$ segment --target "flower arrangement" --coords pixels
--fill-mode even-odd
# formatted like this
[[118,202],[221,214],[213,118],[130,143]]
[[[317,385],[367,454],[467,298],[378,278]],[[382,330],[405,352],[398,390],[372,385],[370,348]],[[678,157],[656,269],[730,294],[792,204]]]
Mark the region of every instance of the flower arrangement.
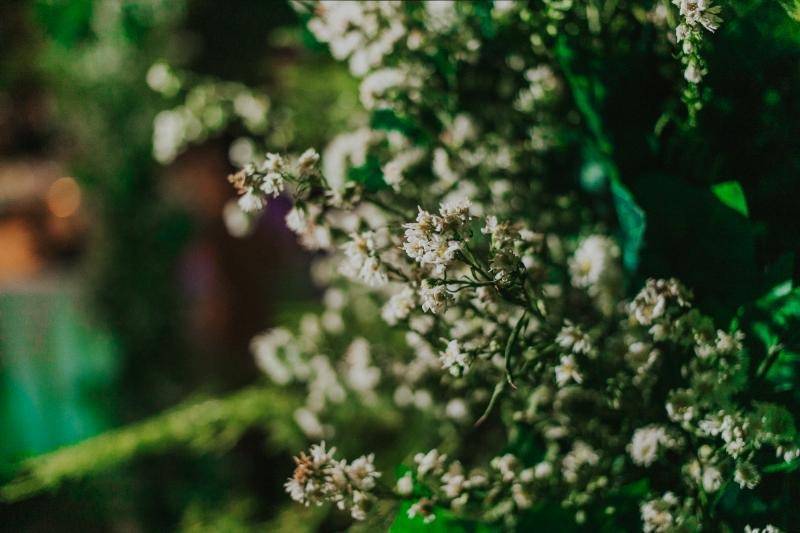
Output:
[[[611,14],[598,12],[594,3],[544,0],[536,8],[521,2],[467,3],[338,2],[296,3],[312,34],[361,79],[360,102],[373,113],[371,126],[335,138],[321,158],[312,148],[295,160],[273,154],[232,176],[243,212],[256,213],[286,189],[296,202],[285,222],[307,249],[326,251],[317,270],[321,281],[330,286],[323,314],[304,318],[301,335],[275,329],[256,339],[252,347],[261,367],[276,383],[305,383],[309,399],[295,415],[309,438],[335,438],[340,429],[327,424],[328,413],[348,397],[433,413],[458,436],[481,430],[480,456],[459,460],[461,444],[449,442],[453,453],[420,450],[398,480],[392,496],[409,501],[405,514],[430,524],[441,511],[513,528],[529,510],[548,504],[569,509],[580,524],[599,507],[614,515],[614,500],[642,480],[637,499],[643,531],[697,531],[710,525],[718,495],[732,482],[745,491],[758,487],[765,454],[794,465],[800,455],[793,416],[783,405],[748,393],[766,370],[753,373],[740,329],[722,328],[693,304],[692,291],[676,279],[649,279],[627,300],[637,227],[622,220],[622,243],[612,218],[581,200],[553,177],[570,146],[570,131],[590,129],[601,153],[607,141],[586,100],[590,89],[574,70],[574,53],[563,35],[585,32],[589,40],[637,24],[657,33],[656,43],[675,46],[683,71],[687,123],[694,123],[703,100],[700,85],[708,69],[702,55],[704,43],[721,24],[722,7],[702,0],[618,6]],[[372,455],[338,462],[322,443],[296,459],[297,469],[285,486],[293,499],[306,505],[333,502],[360,521],[386,489],[378,489]],[[326,337],[347,335],[345,311],[370,306],[356,302],[356,297],[382,307],[380,315],[390,328],[404,332],[404,346],[390,349],[363,329],[340,357],[325,355]],[[605,169],[612,191],[626,193],[616,174]]]
[[[284,222],[313,257],[312,277],[325,290],[321,312],[305,314],[294,327],[273,327],[251,340],[252,355],[271,383],[300,397],[288,415],[311,447],[299,454],[285,488],[292,500],[309,508],[331,504],[358,522],[381,525],[387,514],[396,532],[422,527],[521,530],[537,525],[601,531],[789,531],[795,514],[786,504],[797,494],[800,447],[794,417],[800,398],[791,391],[796,380],[798,304],[795,260],[791,240],[780,240],[774,220],[765,214],[759,230],[750,218],[746,192],[738,181],[720,181],[713,168],[731,169],[696,140],[706,111],[723,118],[732,98],[717,106],[712,89],[714,40],[732,26],[730,42],[741,44],[757,9],[769,20],[792,20],[779,8],[699,0],[609,2],[566,0],[455,2],[437,1],[292,2],[311,36],[360,81],[358,95],[368,118],[326,144],[295,155],[270,153],[245,163],[228,178],[239,198],[224,214],[236,228],[247,227],[281,194],[294,200]],[[744,236],[724,250],[731,261],[748,262],[758,234],[767,235],[761,273],[695,261],[676,278],[669,261],[675,252],[713,258],[718,242]],[[246,122],[254,95],[237,85],[220,97]],[[371,432],[389,433],[393,446],[369,448]],[[688,184],[698,169],[711,172],[718,183]],[[680,248],[696,231],[708,237],[696,248]],[[151,84],[169,86],[168,70],[155,70]],[[688,230],[674,220],[708,214]],[[624,103],[614,99],[616,89],[627,91]],[[181,143],[167,143],[171,159]],[[776,89],[763,98],[774,100],[784,94]],[[658,173],[687,174],[685,181]],[[353,453],[340,460],[336,447]],[[680,194],[691,200],[669,203]]]

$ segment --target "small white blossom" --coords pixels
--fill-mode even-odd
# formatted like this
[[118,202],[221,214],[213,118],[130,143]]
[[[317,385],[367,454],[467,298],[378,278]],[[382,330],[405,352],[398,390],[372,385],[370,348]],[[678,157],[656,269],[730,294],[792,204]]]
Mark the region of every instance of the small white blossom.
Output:
[[636,430],[633,435],[631,442],[628,444],[627,449],[631,457],[636,464],[647,467],[651,465],[658,457],[660,448],[671,448],[675,446],[675,440],[669,436],[663,427],[655,425],[651,425]]
[[706,29],[711,32],[717,31],[722,20],[719,14],[722,8],[712,5],[711,0],[672,0],[673,4],[679,7],[680,14],[685,23],[691,26],[698,24],[702,25]]
[[414,461],[417,465],[417,474],[420,478],[429,474],[436,475],[442,471],[444,463],[448,457],[444,454],[440,454],[437,449],[433,449],[424,454],[422,453],[415,454]]
[[419,290],[419,295],[421,302],[421,307],[423,311],[435,314],[442,314],[446,309],[450,297],[444,285],[433,285],[426,281],[424,281]]
[[250,189],[249,189],[239,198],[238,203],[239,206],[244,212],[249,213],[259,211],[265,207],[266,203],[262,195]]
[[579,288],[588,288],[600,284],[614,267],[620,253],[619,248],[609,237],[593,235],[582,240],[569,263],[570,272],[573,285]]
[[396,485],[396,492],[401,496],[408,496],[412,493],[413,489],[413,479],[410,472],[408,472],[398,479]]
[[772,525],[768,524],[762,528],[758,528],[750,526],[751,525],[746,525],[744,529],[744,533],[783,533],[782,530]]
[[394,326],[400,321],[406,319],[414,308],[416,304],[415,292],[412,288],[406,285],[401,290],[390,297],[386,304],[382,307],[381,315],[384,321],[388,324]]
[[757,469],[752,463],[746,462],[741,462],[737,464],[734,475],[734,481],[742,488],[753,489],[760,483],[760,476]]
[[592,351],[592,344],[591,337],[582,331],[580,327],[573,324],[567,321],[557,335],[555,340],[558,345],[565,350],[569,350],[576,354],[590,354]]
[[576,483],[581,469],[585,466],[594,466],[599,463],[600,457],[593,447],[582,441],[576,441],[571,451],[565,455],[562,461],[562,474],[568,483]]
[[320,158],[319,154],[313,148],[309,148],[301,154],[297,162],[297,172],[302,176],[308,175],[314,169]]
[[445,350],[440,355],[442,367],[450,372],[453,376],[459,376],[467,372],[469,368],[469,355],[463,352],[457,339],[449,341]]
[[673,526],[677,523],[675,514],[679,503],[677,497],[671,492],[667,492],[660,498],[643,503],[640,508],[641,516],[643,523],[643,531],[646,533],[666,533],[673,530]]
[[560,364],[555,367],[555,374],[557,384],[562,387],[566,385],[571,381],[579,384],[583,382],[583,377],[578,367],[574,357],[571,355],[562,355],[560,359]]

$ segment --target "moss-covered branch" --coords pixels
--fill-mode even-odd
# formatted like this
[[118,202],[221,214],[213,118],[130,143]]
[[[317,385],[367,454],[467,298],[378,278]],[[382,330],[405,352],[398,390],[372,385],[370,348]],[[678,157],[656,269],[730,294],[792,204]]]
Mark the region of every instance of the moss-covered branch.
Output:
[[54,489],[66,481],[84,478],[117,467],[140,455],[158,453],[180,446],[196,453],[224,450],[237,442],[244,431],[251,427],[269,422],[272,439],[295,448],[303,440],[291,422],[291,413],[297,405],[286,392],[255,386],[239,391],[227,397],[195,400],[176,407],[152,418],[25,461],[21,464],[18,476],[0,489],[0,497],[7,501],[20,500],[44,491]]

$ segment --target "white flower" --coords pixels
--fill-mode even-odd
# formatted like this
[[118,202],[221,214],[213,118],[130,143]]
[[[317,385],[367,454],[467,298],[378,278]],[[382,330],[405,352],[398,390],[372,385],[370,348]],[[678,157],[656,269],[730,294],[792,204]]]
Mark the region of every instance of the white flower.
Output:
[[466,402],[460,398],[453,398],[446,404],[445,411],[446,416],[456,421],[463,421],[469,416],[469,410]]
[[360,128],[354,131],[340,134],[333,138],[324,151],[322,158],[322,173],[332,190],[340,190],[344,187],[347,180],[347,172],[350,167],[358,167],[366,164],[368,148],[375,138],[374,132],[368,128]]
[[752,489],[756,487],[760,481],[760,476],[757,469],[752,463],[746,462],[741,462],[737,464],[734,475],[734,479],[741,488],[745,488]]
[[413,148],[399,153],[394,158],[384,165],[383,170],[384,181],[397,190],[403,179],[403,175],[406,170],[420,161],[424,155],[424,151],[418,148]]
[[469,368],[469,357],[467,353],[463,352],[459,343],[456,339],[449,341],[445,350],[439,354],[442,363],[442,367],[450,372],[454,376],[459,376],[467,372]]
[[690,83],[697,84],[701,82],[704,74],[703,68],[699,67],[697,63],[692,61],[687,66],[684,72],[684,78]]
[[762,528],[756,528],[749,526],[751,525],[746,525],[744,529],[744,533],[784,533],[780,529],[772,525],[768,524]]
[[536,464],[534,468],[534,477],[537,479],[545,479],[550,477],[553,473],[553,467],[552,463],[545,461]]
[[331,237],[330,230],[326,225],[318,224],[316,218],[320,215],[321,209],[315,205],[309,205],[306,210],[295,206],[288,212],[285,219],[287,227],[296,234],[297,234],[301,245],[310,250],[318,250],[329,249],[331,246]]
[[267,153],[264,160],[259,167],[260,171],[264,173],[281,173],[285,168],[286,164],[282,156],[277,153]]
[[660,447],[667,448],[671,448],[676,445],[676,441],[671,437],[667,433],[663,427],[655,425],[652,425],[637,429],[634,433],[631,441],[627,447],[628,452],[635,463],[646,467],[651,465],[658,457]]
[[693,26],[697,24],[701,25],[709,31],[714,32],[719,26],[722,20],[719,16],[721,9],[719,6],[713,6],[710,0],[672,0],[675,5],[679,7],[680,14],[686,24]]
[[674,515],[677,510],[678,500],[672,492],[665,492],[661,498],[651,500],[642,504],[640,508],[641,516],[643,523],[643,531],[646,533],[666,533],[672,530],[674,524],[675,526],[676,518]]
[[418,516],[423,517],[423,522],[426,524],[430,524],[435,520],[436,516],[432,511],[432,505],[430,501],[426,499],[421,499],[410,506],[407,512],[407,516],[412,519]]
[[582,240],[569,263],[570,273],[573,286],[580,288],[587,288],[598,285],[606,278],[619,256],[619,247],[608,237],[597,235],[592,235]]
[[284,189],[284,180],[281,174],[271,171],[265,175],[259,188],[265,194],[276,198]]
[[457,460],[449,466],[448,471],[443,474],[441,479],[443,483],[441,488],[447,498],[452,499],[458,498],[466,487],[467,481],[461,465]]
[[363,106],[368,110],[386,106],[387,102],[384,98],[388,91],[394,88],[402,86],[409,77],[408,73],[396,68],[383,68],[372,72],[362,80],[360,87],[360,99]]
[[294,420],[306,436],[311,439],[317,439],[323,437],[325,434],[325,429],[318,419],[317,415],[308,409],[304,408],[300,408],[294,411]]
[[174,96],[181,87],[181,83],[168,64],[161,62],[155,62],[148,70],[146,77],[146,82],[151,89],[166,96]]
[[300,233],[306,230],[307,222],[305,213],[303,210],[295,206],[286,214],[285,221],[288,228],[295,233]]
[[580,327],[575,325],[566,320],[565,324],[556,336],[556,343],[562,348],[571,351],[576,354],[590,354],[592,351],[592,342],[590,336],[582,331]]
[[319,154],[313,148],[309,148],[302,153],[297,162],[297,170],[300,175],[304,176],[310,173],[318,162],[320,158]]
[[432,168],[434,175],[438,177],[444,184],[451,185],[459,181],[459,175],[452,168],[450,164],[449,156],[444,148],[439,147],[434,150],[433,155]]
[[369,455],[360,457],[352,461],[345,469],[350,482],[352,486],[361,491],[368,491],[375,488],[377,478],[382,475],[374,469],[374,453]]
[[404,224],[404,241],[403,248],[407,255],[422,265],[432,266],[435,274],[439,275],[443,274],[447,266],[454,260],[456,252],[461,248],[459,241],[450,238],[454,231],[458,231],[468,218],[468,203],[442,205],[441,216],[434,215],[420,208],[415,222]]
[[346,374],[346,379],[350,387],[354,390],[364,393],[373,391],[380,381],[381,376],[381,372],[379,368],[372,365],[371,360],[370,346],[367,340],[361,337],[354,339],[347,349],[345,356],[345,361],[347,369]]
[[556,381],[559,386],[563,387],[571,381],[573,381],[579,384],[583,382],[583,377],[573,356],[571,355],[562,355],[560,358],[560,364],[555,367],[555,371]]
[[424,454],[422,453],[415,454],[414,461],[417,465],[417,475],[421,478],[430,473],[436,475],[441,472],[442,469],[447,457],[445,454],[440,454],[435,448]]
[[252,220],[240,207],[236,201],[230,200],[225,205],[223,209],[222,216],[227,230],[230,235],[234,237],[241,238],[247,236],[251,232],[253,227]]
[[676,279],[660,280],[649,279],[642,290],[636,296],[629,306],[629,313],[640,325],[649,326],[656,320],[660,318],[667,312],[669,304],[674,304],[678,307],[689,307],[691,295]]
[[361,76],[367,73],[369,69],[380,64],[385,56],[393,51],[395,43],[406,35],[406,29],[403,20],[402,3],[395,1],[365,2],[339,1],[320,1],[314,12],[316,16],[309,21],[308,28],[320,42],[329,43],[332,55],[337,59],[342,60],[349,57],[349,65],[351,73],[356,76]]
[[242,92],[237,94],[233,101],[234,112],[243,119],[246,125],[252,129],[256,129],[264,123],[269,106],[269,102],[264,97],[260,97],[247,92]]
[[518,0],[494,0],[492,10],[493,15],[497,17],[503,16],[516,8],[519,4]]
[[709,493],[713,493],[720,489],[722,482],[722,474],[715,466],[707,466],[703,469],[702,484],[704,490]]
[[505,455],[493,458],[490,464],[492,468],[496,469],[500,474],[502,480],[507,483],[514,481],[517,477],[517,470],[518,462],[516,457],[511,454],[503,454]]
[[435,314],[442,314],[446,309],[450,297],[444,285],[436,285],[430,284],[426,279],[422,284],[419,290],[419,295],[421,302],[421,307],[423,311]]
[[439,33],[448,31],[453,28],[458,19],[456,8],[456,2],[449,0],[427,0],[425,3],[425,11],[427,16],[426,21],[426,25],[431,31]]
[[370,231],[359,234],[351,234],[351,240],[341,246],[347,259],[340,265],[340,272],[352,279],[359,279],[368,285],[374,287],[385,285],[388,281],[388,276],[385,267],[377,256],[377,246],[375,240],[375,233]]
[[254,212],[263,209],[266,203],[262,195],[256,193],[251,189],[250,189],[238,199],[238,206],[246,213]]
[[175,110],[165,110],[157,114],[154,120],[153,127],[153,156],[160,163],[164,164],[172,162],[176,157],[186,141],[187,127],[187,120],[182,112]]
[[295,376],[302,377],[306,375],[307,371],[305,364],[301,361],[298,348],[294,343],[294,339],[291,333],[285,328],[275,328],[253,338],[250,345],[251,350],[254,355],[257,366],[277,384],[284,385],[290,382]]
[[408,496],[412,493],[413,489],[413,479],[410,472],[408,472],[398,479],[396,485],[396,492],[401,496]]
[[585,465],[592,466],[598,465],[600,457],[596,451],[589,445],[582,441],[576,441],[571,451],[565,455],[562,461],[562,474],[568,483],[576,483],[580,471]]
[[376,480],[382,475],[374,469],[374,458],[372,454],[360,457],[348,464],[346,460],[338,460],[334,458],[335,448],[326,451],[324,442],[319,445],[312,445],[308,455],[302,453],[295,458],[296,467],[293,477],[286,482],[285,487],[292,499],[306,505],[321,505],[327,502],[335,503],[339,509],[350,511],[352,517],[357,520],[363,520],[366,516],[366,506],[375,499],[371,491],[375,488]]
[[400,321],[406,319],[414,308],[416,304],[415,293],[412,288],[406,285],[398,292],[392,296],[382,308],[381,315],[384,321],[391,326],[395,325]]

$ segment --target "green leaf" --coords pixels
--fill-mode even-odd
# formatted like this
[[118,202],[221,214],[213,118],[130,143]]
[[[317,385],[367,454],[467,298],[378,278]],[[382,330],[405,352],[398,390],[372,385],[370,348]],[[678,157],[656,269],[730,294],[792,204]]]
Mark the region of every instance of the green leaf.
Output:
[[784,8],[788,15],[800,23],[800,0],[778,0],[779,4]]
[[387,187],[383,177],[379,162],[375,156],[369,155],[364,165],[356,167],[351,167],[348,171],[348,179],[363,184],[366,189],[370,191],[375,191],[383,189]]
[[629,189],[618,179],[611,179],[611,191],[619,222],[622,238],[623,262],[627,270],[635,272],[639,262],[639,254],[643,244],[646,224],[645,213],[637,203]]
[[712,192],[722,203],[746,217],[748,217],[749,213],[746,198],[743,190],[739,182],[735,181],[728,181],[712,186]]

